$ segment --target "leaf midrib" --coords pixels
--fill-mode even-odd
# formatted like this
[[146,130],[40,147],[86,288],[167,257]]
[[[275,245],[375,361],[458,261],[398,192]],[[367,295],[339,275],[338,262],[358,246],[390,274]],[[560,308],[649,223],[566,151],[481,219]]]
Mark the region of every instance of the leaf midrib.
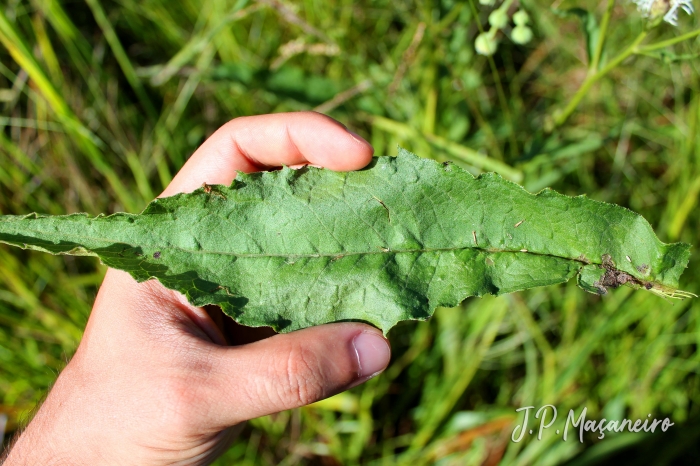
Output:
[[[336,258],[364,255],[399,254],[405,254],[460,251],[467,249],[471,249],[491,253],[506,253],[529,254],[573,261],[586,265],[593,264],[601,265],[601,263],[590,261],[585,261],[578,258],[568,257],[528,250],[514,249],[487,248],[475,246],[458,246],[442,248],[393,249],[374,251],[361,251],[326,253],[286,254],[278,253],[240,253],[223,251],[195,250],[172,245],[165,246],[147,245],[140,244],[136,245],[127,242],[111,239],[66,233],[67,234],[55,235],[64,238],[78,238],[77,244],[84,239],[95,241],[125,245],[134,248],[146,248],[158,250],[176,250],[191,254],[208,254],[247,258],[262,258],[271,257],[303,259],[308,258],[321,258],[325,257]],[[46,234],[42,230],[26,229],[38,235]],[[0,240],[1,244],[7,242]],[[383,247],[377,246],[378,250]],[[79,246],[87,249],[92,249]]]

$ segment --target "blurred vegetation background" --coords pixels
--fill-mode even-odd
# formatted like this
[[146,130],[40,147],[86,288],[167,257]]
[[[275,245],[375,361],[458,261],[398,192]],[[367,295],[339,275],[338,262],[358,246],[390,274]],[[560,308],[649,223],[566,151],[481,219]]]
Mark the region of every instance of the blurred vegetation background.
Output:
[[[663,240],[698,243],[700,176],[700,93],[698,19],[682,13],[676,27],[663,23],[644,32],[649,22],[628,2],[576,0],[487,2],[444,0],[258,0],[0,0],[0,214],[138,211],[161,190],[203,140],[224,122],[237,116],[313,109],[333,116],[370,140],[379,155],[396,154],[398,144],[424,157],[453,161],[474,173],[494,170],[534,191],[550,186],[561,192],[621,204],[646,216]],[[431,321],[403,323],[390,332],[394,358],[387,372],[362,386],[311,406],[251,421],[241,437],[217,464],[442,464],[477,465],[578,464],[679,464],[700,446],[700,299],[674,302],[624,287],[599,298],[568,284],[494,298],[470,299],[456,309],[439,309]],[[0,247],[0,428],[6,423],[5,440],[28,418],[76,347],[105,269],[91,258],[58,257]],[[518,406],[557,405],[561,426],[569,409],[593,419],[670,418],[676,425],[663,435],[609,433],[601,441],[591,434],[565,442],[550,429],[540,441],[527,434],[521,443],[511,441]],[[489,35],[492,56],[475,53],[475,37],[491,28],[488,18],[497,7],[507,21]],[[697,252],[681,282],[685,290],[700,292]],[[529,32],[514,33],[513,14],[525,10]]]

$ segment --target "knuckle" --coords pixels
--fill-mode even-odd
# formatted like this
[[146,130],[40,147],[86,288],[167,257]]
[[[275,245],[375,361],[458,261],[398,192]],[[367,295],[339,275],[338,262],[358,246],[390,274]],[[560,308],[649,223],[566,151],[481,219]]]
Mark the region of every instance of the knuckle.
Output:
[[201,398],[198,393],[196,386],[190,383],[184,378],[176,378],[168,380],[162,382],[159,397],[161,405],[161,424],[168,430],[181,435],[196,427],[196,421],[200,418],[201,414],[199,407]]
[[298,344],[290,347],[281,371],[286,377],[286,382],[282,391],[279,395],[286,406],[301,406],[309,404],[323,398],[326,392],[327,377],[322,362],[315,353],[302,345]]

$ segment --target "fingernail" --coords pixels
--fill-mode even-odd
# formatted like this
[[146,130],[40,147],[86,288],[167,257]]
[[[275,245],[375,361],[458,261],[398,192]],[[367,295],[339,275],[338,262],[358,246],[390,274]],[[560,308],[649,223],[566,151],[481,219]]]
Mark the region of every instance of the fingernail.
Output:
[[353,338],[353,345],[356,353],[358,365],[358,376],[361,378],[370,378],[375,375],[384,370],[389,363],[391,354],[390,348],[386,340],[380,334],[373,332],[362,332]]
[[289,168],[294,169],[298,169],[302,168],[307,167],[324,168],[321,166],[316,164],[308,163],[303,163],[299,164],[289,165]]
[[361,136],[353,131],[348,129],[348,133],[358,142],[362,144],[366,144],[369,145],[369,142],[367,141]]

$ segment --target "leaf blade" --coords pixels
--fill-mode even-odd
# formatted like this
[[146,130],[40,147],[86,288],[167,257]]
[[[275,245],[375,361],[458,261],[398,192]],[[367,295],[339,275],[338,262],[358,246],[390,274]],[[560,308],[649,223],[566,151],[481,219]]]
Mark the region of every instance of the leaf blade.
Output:
[[[535,195],[493,173],[475,177],[455,166],[422,159],[402,150],[397,158],[379,157],[365,170],[342,173],[312,168],[239,175],[230,187],[208,186],[193,193],[154,200],[140,215],[120,214],[90,218],[84,215],[0,217],[0,241],[60,254],[97,255],[106,265],[127,271],[139,281],[157,277],[166,287],[180,291],[195,305],[216,304],[240,323],[255,326],[269,325],[283,332],[334,321],[359,320],[370,322],[386,331],[400,320],[428,318],[437,306],[454,306],[470,295],[497,294],[567,281],[585,269],[585,277],[608,277],[607,284],[582,283],[583,288],[593,292],[621,284],[610,282],[611,276],[622,283],[674,290],[688,261],[689,245],[662,243],[642,217],[626,209],[581,197],[568,197],[546,189]],[[590,274],[591,266],[611,273]]]

